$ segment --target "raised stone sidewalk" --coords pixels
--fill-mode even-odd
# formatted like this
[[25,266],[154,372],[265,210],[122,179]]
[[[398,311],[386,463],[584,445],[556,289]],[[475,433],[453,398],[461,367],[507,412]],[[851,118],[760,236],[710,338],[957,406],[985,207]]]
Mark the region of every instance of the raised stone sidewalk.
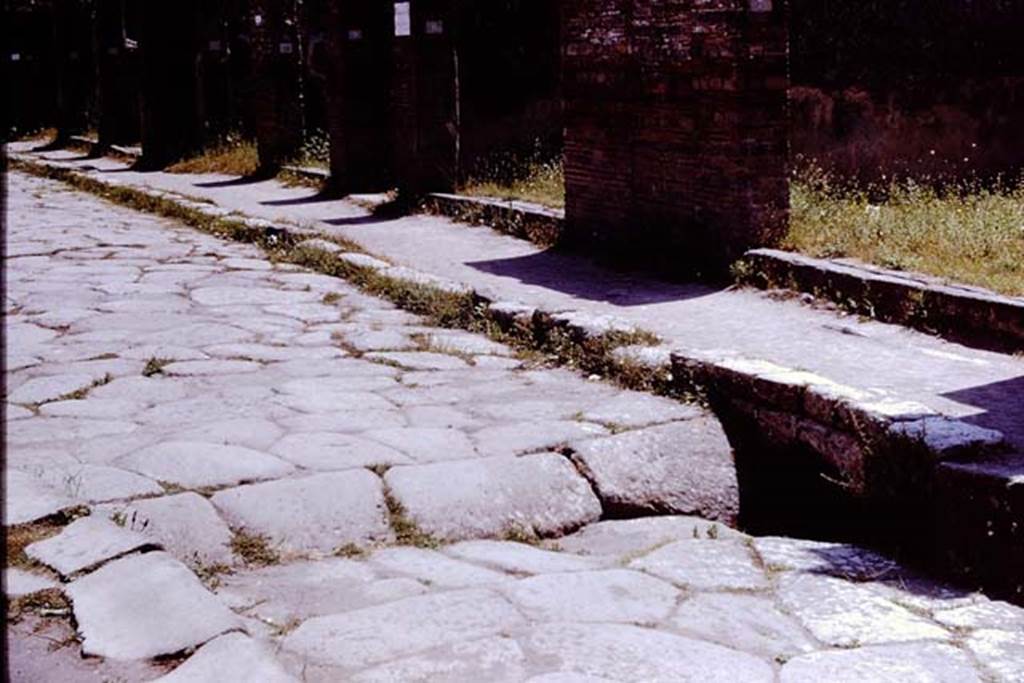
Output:
[[[256,247],[223,242],[170,221],[136,214],[48,182],[13,173],[9,180],[10,221],[6,267],[7,399],[6,524],[28,542],[5,573],[5,591],[14,599],[8,665],[14,680],[139,680],[236,681],[343,680],[588,681],[1020,680],[1024,665],[1024,610],[928,580],[886,558],[851,546],[778,538],[750,538],[724,524],[735,514],[736,484],[728,445],[716,420],[698,408],[620,389],[561,370],[539,368],[483,337],[437,328],[332,278],[265,261]],[[611,521],[608,516],[654,511],[710,516],[674,516]]]

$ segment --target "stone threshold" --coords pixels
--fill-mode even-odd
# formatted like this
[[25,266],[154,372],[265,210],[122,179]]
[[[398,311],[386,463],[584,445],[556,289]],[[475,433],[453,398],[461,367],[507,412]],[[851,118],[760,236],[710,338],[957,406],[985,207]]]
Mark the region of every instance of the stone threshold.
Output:
[[1015,352],[1024,350],[1024,298],[1004,296],[982,288],[950,283],[936,277],[881,268],[851,259],[821,259],[774,249],[758,249],[747,252],[736,270],[741,283],[765,289],[785,289],[810,294],[815,297],[833,302],[848,311],[942,336],[963,344],[990,350]]
[[[819,375],[757,359],[669,348],[664,345],[620,343],[645,333],[628,323],[609,316],[576,311],[550,311],[513,301],[497,301],[463,283],[391,263],[324,238],[314,230],[231,213],[227,220],[243,224],[265,241],[291,243],[319,261],[344,265],[337,272],[360,283],[367,274],[398,284],[434,291],[440,296],[462,296],[484,320],[516,338],[607,355],[608,377],[626,378],[629,386],[675,397],[699,397],[708,403],[722,422],[739,462],[756,458],[770,466],[771,455],[795,451],[810,454],[824,472],[851,497],[914,516],[913,528],[929,527],[938,545],[926,548],[927,562],[1020,603],[1024,596],[1024,456],[1012,452],[1002,434],[942,414],[904,397],[841,385]],[[63,181],[78,176],[111,189],[127,187],[80,172],[68,166],[12,154],[14,167],[42,174],[54,170]],[[212,221],[225,219],[225,208],[160,191],[133,186],[130,191],[173,202]],[[953,526],[938,534],[939,519]]]

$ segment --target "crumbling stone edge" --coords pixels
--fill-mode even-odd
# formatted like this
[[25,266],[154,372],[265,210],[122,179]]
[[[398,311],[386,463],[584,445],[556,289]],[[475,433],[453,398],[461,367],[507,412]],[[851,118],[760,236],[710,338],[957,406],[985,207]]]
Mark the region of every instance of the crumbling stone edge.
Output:
[[818,299],[832,302],[850,312],[936,334],[974,346],[1001,351],[1024,351],[1024,299],[1005,296],[980,288],[948,283],[934,277],[885,269],[849,259],[821,259],[775,249],[757,249],[747,252],[732,270],[739,283],[763,289],[782,289],[809,294]]
[[420,211],[449,217],[457,221],[474,225],[484,225],[515,237],[527,240],[545,248],[557,245],[564,234],[564,211],[525,202],[442,193],[430,193],[419,202]]

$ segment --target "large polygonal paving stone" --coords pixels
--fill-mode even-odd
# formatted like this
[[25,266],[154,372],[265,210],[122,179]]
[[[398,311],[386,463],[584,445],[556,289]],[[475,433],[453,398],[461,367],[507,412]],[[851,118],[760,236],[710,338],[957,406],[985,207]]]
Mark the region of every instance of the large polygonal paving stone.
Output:
[[511,580],[511,576],[501,572],[473,565],[447,556],[436,551],[412,547],[386,548],[375,552],[370,560],[372,566],[383,572],[414,578],[432,586],[447,588],[460,588],[489,585]]
[[508,637],[500,636],[466,642],[449,644],[420,654],[379,665],[355,675],[350,680],[360,683],[431,683],[435,681],[522,681],[526,676],[524,652],[516,641]]
[[468,436],[458,429],[426,428],[400,428],[367,431],[364,436],[394,448],[402,452],[415,462],[420,463],[477,458],[478,454]]
[[176,362],[166,365],[163,369],[163,373],[169,376],[193,376],[216,375],[246,373],[259,371],[263,367],[260,363],[242,360],[198,360]]
[[230,530],[207,499],[195,493],[188,492],[180,494],[136,501],[127,504],[109,507],[109,512],[124,521],[126,527],[139,532],[156,542],[182,561],[204,565],[229,564],[234,559],[230,549],[231,535]]
[[678,630],[688,635],[774,660],[812,651],[819,647],[796,621],[783,613],[766,597],[735,593],[709,593],[695,595],[684,602],[675,613],[669,623]]
[[470,366],[463,360],[452,355],[430,352],[376,352],[367,354],[366,359],[394,364],[412,370],[448,370],[463,369]]
[[522,579],[507,587],[503,591],[531,620],[538,621],[653,623],[659,622],[669,615],[676,603],[680,592],[668,583],[641,573],[622,569],[611,569],[591,572],[557,573]]
[[916,643],[910,644],[873,646],[846,650],[832,650],[804,655],[787,662],[781,672],[781,683],[861,683],[867,681],[874,683],[944,683],[948,682],[969,683],[982,681],[966,653],[950,645],[934,643]]
[[207,591],[189,569],[166,553],[154,552],[117,560],[68,585],[66,590],[73,604],[75,619],[83,639],[82,654],[122,660],[150,658],[179,652],[203,643],[216,636],[239,627],[239,619]]
[[235,344],[215,345],[204,349],[209,354],[220,358],[263,361],[283,361],[303,359],[320,360],[331,358],[340,357],[344,355],[341,350],[333,347],[298,348],[289,346],[273,346],[265,344],[248,343],[250,344]]
[[488,427],[474,433],[472,437],[480,453],[488,455],[513,455],[544,450],[551,450],[560,445],[573,441],[607,435],[607,430],[600,425],[573,421],[560,421],[552,420],[511,423]]
[[288,435],[271,447],[271,452],[301,467],[314,470],[339,470],[380,465],[408,464],[413,462],[411,458],[388,446],[364,438],[332,432],[308,432]]
[[701,416],[703,412],[698,406],[686,405],[672,400],[638,392],[625,391],[583,412],[583,419],[593,422],[616,425],[622,427],[638,427],[675,420],[687,420]]
[[729,539],[705,540],[690,539],[669,544],[633,561],[629,566],[636,569],[640,569],[680,585],[700,590],[755,590],[767,588],[769,584],[768,578],[758,565],[746,541],[741,539]]
[[140,534],[117,525],[108,519],[94,515],[78,519],[62,530],[58,535],[29,545],[24,551],[28,557],[54,569],[63,576],[67,577],[91,568],[111,559],[151,545],[150,540]]
[[898,571],[899,565],[892,559],[870,550],[851,545],[781,537],[763,537],[752,539],[752,543],[767,567],[774,571],[795,571],[833,576],[856,580],[888,578]]
[[984,599],[976,603],[939,611],[933,615],[936,621],[948,626],[966,629],[990,628],[1010,631],[1016,630],[1024,633],[1024,607],[1019,607],[1008,603]]
[[879,586],[868,584],[857,584],[838,578],[809,574],[787,574],[780,577],[777,593],[782,607],[801,621],[816,638],[830,645],[848,647],[856,645],[923,640],[946,640],[950,636],[945,630],[931,621],[896,604],[887,598]]
[[1018,630],[1010,631],[982,629],[971,634],[965,641],[967,646],[984,665],[987,669],[995,673],[999,682],[1014,683],[1024,683],[1024,633]]
[[516,542],[504,541],[478,540],[458,543],[445,548],[444,552],[455,557],[480,564],[492,566],[507,572],[518,574],[541,574],[585,571],[603,568],[614,562],[614,558],[593,558],[551,551]]
[[601,515],[601,506],[588,485],[564,457],[549,453],[517,457],[499,457],[393,468],[384,476],[388,487],[410,517],[425,531],[440,538],[454,540],[500,536],[514,530],[533,531],[541,535],[557,535],[595,520]]
[[293,621],[360,609],[426,593],[427,586],[411,578],[379,578],[376,572],[364,563],[340,558],[328,558],[321,560],[289,563],[282,565],[236,572],[222,576],[217,592],[219,597],[232,608],[271,624],[285,626]]
[[358,469],[244,486],[219,492],[213,496],[213,503],[224,515],[231,525],[264,535],[280,546],[289,550],[333,552],[340,547],[352,543],[361,545],[390,538],[391,534],[387,519],[385,502],[380,478],[368,471]]
[[156,445],[117,459],[117,465],[146,475],[156,480],[190,488],[231,485],[246,481],[283,477],[295,470],[294,466],[276,457],[247,448],[199,442],[172,441]]
[[75,501],[66,493],[46,485],[37,478],[19,470],[7,469],[5,472],[4,525],[11,526],[32,522],[50,516],[75,505]]
[[358,669],[438,647],[460,643],[508,632],[524,624],[524,619],[505,599],[490,591],[482,589],[468,589],[409,598],[387,604],[335,615],[310,619],[284,639],[284,648],[309,662]]
[[42,591],[58,588],[60,584],[47,577],[14,568],[5,568],[3,577],[4,593],[8,598],[16,598]]
[[52,486],[63,490],[74,499],[94,503],[163,493],[163,488],[153,480],[123,469],[99,465],[81,464],[69,466],[57,466],[45,470],[40,478]]
[[201,424],[175,435],[182,440],[237,445],[260,450],[265,449],[283,436],[284,430],[272,421],[260,418],[235,418],[223,420],[217,420]]
[[351,391],[349,392],[319,392],[302,395],[286,394],[276,397],[275,401],[286,407],[303,412],[314,413],[342,413],[347,411],[386,410],[393,409],[394,405],[386,399],[376,394],[365,391]]
[[30,419],[19,420],[7,425],[6,439],[8,444],[28,444],[59,441],[78,443],[91,439],[124,435],[135,431],[139,425],[127,421],[52,417],[38,417]]
[[69,417],[111,419],[122,418],[133,414],[145,408],[146,404],[119,399],[103,399],[90,396],[88,399],[66,400],[48,403],[40,407],[39,411],[41,415],[56,417]]
[[629,625],[559,623],[534,627],[522,642],[529,660],[536,660],[549,670],[575,673],[620,681],[643,681],[647,683],[738,683],[770,682],[774,680],[774,672],[767,663],[753,656],[716,645],[659,631]]
[[297,304],[317,300],[318,296],[315,292],[293,291],[256,287],[230,287],[216,286],[196,289],[191,292],[191,298],[198,303],[208,306],[252,305]]
[[169,674],[157,680],[163,683],[297,683],[298,679],[288,674],[266,646],[240,633],[229,633],[209,642],[185,662]]
[[700,417],[684,421],[571,444],[575,460],[595,487],[604,505],[610,509],[629,512],[698,514],[706,518],[731,522],[738,512],[739,495],[732,450],[719,423],[713,417]]
[[619,520],[607,520],[589,525],[572,535],[559,539],[558,544],[564,551],[588,555],[637,555],[678,540],[706,538],[744,538],[742,534],[729,527],[696,517],[680,516],[667,516]]

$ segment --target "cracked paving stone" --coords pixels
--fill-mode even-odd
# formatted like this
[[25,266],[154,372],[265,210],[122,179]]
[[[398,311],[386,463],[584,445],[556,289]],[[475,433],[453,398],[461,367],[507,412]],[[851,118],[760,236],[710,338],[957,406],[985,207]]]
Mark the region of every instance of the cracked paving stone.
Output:
[[622,681],[643,681],[647,683],[737,683],[772,682],[775,676],[770,665],[754,656],[694,639],[630,625],[559,623],[534,627],[522,642],[528,658],[539,660],[548,669]]
[[424,428],[400,428],[366,431],[363,436],[399,450],[416,463],[428,463],[441,461],[471,459],[480,457],[466,433],[456,429]]
[[93,376],[85,373],[73,373],[71,374],[62,374],[39,377],[26,381],[7,395],[7,400],[12,403],[19,404],[37,404],[54,400],[81,390],[88,390],[94,382]]
[[643,570],[679,585],[700,590],[758,590],[768,588],[770,583],[765,573],[758,565],[746,541],[738,539],[725,539],[705,540],[690,539],[669,544],[631,562],[630,567]]
[[321,560],[300,562],[236,572],[222,576],[216,593],[229,606],[268,623],[283,626],[295,621],[360,609],[426,593],[428,589],[424,584],[409,578],[379,578],[375,572],[363,562],[339,558],[329,558]]
[[572,421],[560,421],[552,420],[511,423],[486,427],[473,433],[472,437],[480,453],[488,455],[512,455],[543,450],[551,450],[557,446],[581,439],[605,436],[609,432],[603,427],[596,424]]
[[550,574],[521,579],[503,589],[504,594],[533,621],[656,623],[666,618],[674,608],[680,592],[670,584],[642,573],[623,569],[610,569],[595,571]]
[[600,503],[588,485],[565,458],[556,454],[537,454],[520,457],[498,457],[392,468],[385,475],[386,484],[409,516],[424,531],[441,539],[456,540],[500,536],[517,529],[544,535],[557,535],[596,520],[601,514]]
[[432,586],[447,588],[464,588],[488,585],[512,580],[512,577],[502,572],[477,566],[447,556],[437,551],[412,547],[399,547],[379,550],[372,555],[369,561],[372,566],[383,572],[409,576]]
[[810,574],[787,574],[779,578],[777,593],[782,607],[799,620],[819,640],[833,646],[848,647],[860,645],[922,640],[946,640],[950,635],[937,624],[898,605],[886,598],[879,588],[870,584],[855,584],[833,577]]
[[613,558],[585,557],[543,549],[520,543],[505,541],[478,540],[461,542],[444,548],[446,554],[468,561],[492,567],[516,574],[546,574],[553,573],[587,571],[605,568],[613,562]]
[[702,417],[591,440],[572,442],[570,447],[585,476],[593,483],[602,502],[610,509],[638,513],[698,514],[704,517],[724,521],[732,521],[738,513],[739,493],[732,450],[720,425],[712,417]]
[[364,355],[366,359],[392,363],[411,370],[449,370],[464,369],[470,367],[465,361],[455,356],[441,353],[427,352],[374,352]]
[[630,427],[640,427],[677,420],[688,420],[702,416],[703,411],[699,407],[680,403],[672,400],[638,392],[625,391],[583,412],[583,419],[588,421]]
[[307,432],[287,435],[272,446],[271,452],[303,468],[314,470],[339,470],[378,465],[388,466],[413,463],[412,459],[391,447],[360,437],[332,432]]
[[298,679],[289,674],[273,655],[268,646],[240,633],[227,633],[205,644],[185,662],[169,674],[158,679],[161,683],[248,683],[298,683]]
[[372,542],[391,539],[391,532],[387,519],[383,489],[380,478],[368,471],[358,469],[243,486],[218,492],[211,499],[231,525],[268,536],[275,544],[290,550],[331,552],[349,543],[362,546]]
[[189,569],[166,553],[152,552],[115,561],[68,585],[66,590],[72,602],[78,629],[83,638],[82,651],[84,655],[104,657],[119,660],[145,659],[182,652],[239,627],[239,619],[213,595],[207,591]]
[[49,578],[14,568],[5,568],[4,573],[4,594],[9,598],[16,598],[59,587],[58,583]]
[[7,469],[5,472],[4,523],[7,527],[36,521],[50,516],[76,505],[75,501],[60,491],[46,485],[37,478],[18,470]]
[[690,516],[666,516],[619,520],[608,520],[591,524],[572,535],[559,539],[558,544],[564,551],[586,555],[630,555],[635,556],[676,541],[701,538],[744,538],[743,534],[721,524]]
[[54,537],[31,544],[24,549],[28,557],[54,569],[64,577],[68,577],[130,552],[152,546],[152,541],[141,534],[122,527],[103,517],[87,516],[74,521]]
[[33,417],[35,414],[30,410],[18,405],[8,403],[4,407],[4,416],[7,421],[15,420]]
[[466,589],[409,598],[382,605],[345,613],[311,619],[305,622],[283,640],[284,649],[302,658],[303,662],[336,666],[351,670],[358,669],[443,646],[461,643],[509,632],[524,624],[524,619],[505,599],[487,589]]
[[452,643],[421,654],[392,661],[353,675],[350,680],[362,683],[392,683],[399,680],[405,683],[429,683],[433,681],[517,681],[526,679],[526,661],[522,649],[516,641],[507,637],[500,636],[461,643]]
[[143,474],[161,482],[167,482],[188,488],[233,485],[246,481],[278,478],[294,472],[294,466],[274,456],[248,448],[199,442],[169,441],[147,448],[117,459],[117,465]]
[[137,531],[158,544],[179,559],[187,563],[197,562],[204,565],[229,564],[234,560],[230,545],[232,537],[229,529],[206,498],[195,493],[188,492],[179,494],[135,501],[127,504],[108,507],[109,512],[124,520],[127,528]]
[[872,646],[846,650],[835,650],[811,653],[792,659],[783,666],[780,675],[781,683],[860,683],[867,681],[882,683],[904,683],[911,681],[918,683],[980,683],[984,680],[978,674],[965,652],[950,645],[935,643],[908,644]]
[[781,612],[770,599],[754,595],[727,593],[696,594],[680,605],[668,624],[684,634],[757,655],[769,660],[785,658],[813,651],[820,647],[804,630],[797,621]]

